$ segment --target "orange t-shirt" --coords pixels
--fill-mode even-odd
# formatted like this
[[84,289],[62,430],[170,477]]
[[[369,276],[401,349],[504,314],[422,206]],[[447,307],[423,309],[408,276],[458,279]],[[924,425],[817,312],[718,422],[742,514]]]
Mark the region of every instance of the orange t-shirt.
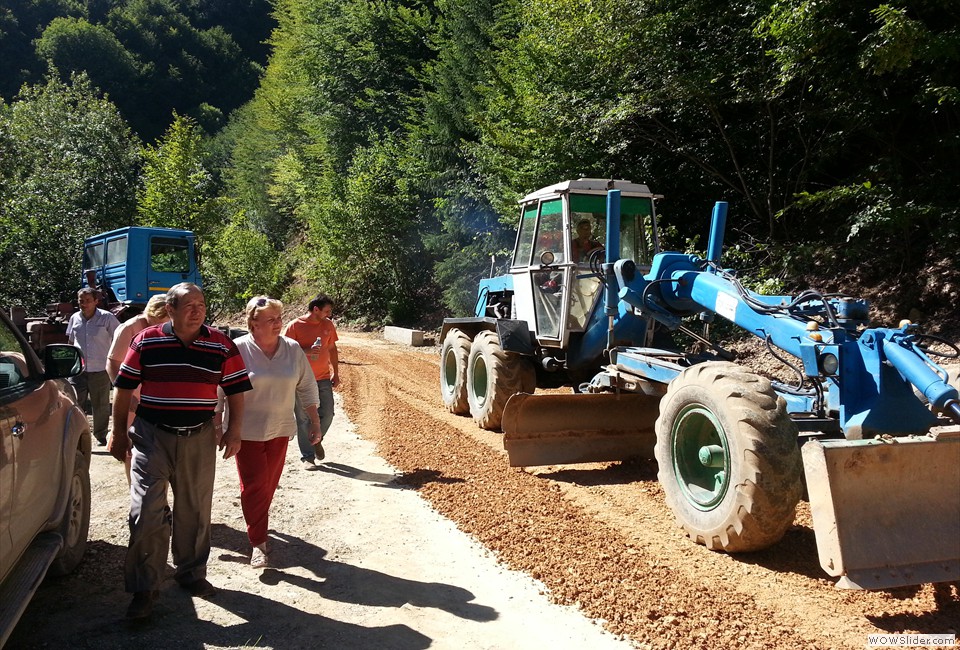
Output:
[[[330,379],[332,375],[329,349],[338,339],[335,326],[331,320],[325,319],[317,323],[310,323],[305,316],[301,316],[287,324],[283,331],[283,335],[295,340],[305,352],[312,368],[316,380]],[[321,343],[319,348],[312,347],[319,336]]]

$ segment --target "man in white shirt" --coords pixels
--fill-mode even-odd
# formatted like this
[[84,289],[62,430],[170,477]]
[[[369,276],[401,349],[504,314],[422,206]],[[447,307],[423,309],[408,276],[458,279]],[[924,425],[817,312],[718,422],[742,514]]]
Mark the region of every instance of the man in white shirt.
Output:
[[97,290],[90,287],[84,287],[77,293],[80,311],[73,314],[68,321],[67,330],[68,341],[82,351],[85,362],[84,372],[70,379],[76,390],[79,404],[83,407],[89,395],[94,422],[93,435],[100,446],[105,445],[110,411],[110,398],[111,382],[106,370],[107,358],[115,330],[119,327],[119,322],[113,314],[97,307]]

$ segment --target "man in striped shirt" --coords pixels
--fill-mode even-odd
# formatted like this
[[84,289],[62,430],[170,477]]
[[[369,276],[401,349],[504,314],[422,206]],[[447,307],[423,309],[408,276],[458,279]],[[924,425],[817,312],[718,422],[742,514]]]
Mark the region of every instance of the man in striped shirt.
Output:
[[[132,440],[131,505],[129,517],[130,539],[125,565],[125,589],[134,595],[126,617],[136,619],[149,617],[163,581],[172,527],[172,549],[176,581],[193,596],[208,597],[217,591],[206,579],[206,566],[209,555],[213,487],[218,443],[225,459],[234,456],[240,448],[244,392],[253,388],[235,343],[219,331],[205,326],[206,306],[202,289],[191,283],[181,283],[168,290],[165,306],[171,321],[146,328],[133,339],[115,381],[116,393],[113,410],[113,433],[108,451],[122,461]],[[226,394],[231,416],[226,432],[216,431],[212,420],[217,401],[218,385]],[[136,416],[128,435],[124,430],[131,394],[139,386],[141,390]],[[167,484],[173,488],[174,506],[172,515],[167,502]]]

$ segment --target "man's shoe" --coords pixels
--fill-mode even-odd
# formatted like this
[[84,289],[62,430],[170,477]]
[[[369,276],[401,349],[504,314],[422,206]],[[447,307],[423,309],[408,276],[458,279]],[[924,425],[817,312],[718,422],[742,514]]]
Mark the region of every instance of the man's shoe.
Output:
[[144,619],[150,616],[153,605],[158,596],[158,591],[143,591],[135,592],[132,600],[126,614],[127,619]]
[[304,469],[311,471],[319,469],[316,465],[314,459],[302,459],[301,464]]
[[325,452],[321,442],[314,444],[313,446],[316,456],[316,460],[321,461],[325,458]]
[[96,437],[97,446],[100,447],[106,446],[107,442],[106,437]]
[[217,590],[210,582],[202,578],[191,583],[181,584],[180,586],[191,594],[191,596],[203,598],[210,597],[216,594]]

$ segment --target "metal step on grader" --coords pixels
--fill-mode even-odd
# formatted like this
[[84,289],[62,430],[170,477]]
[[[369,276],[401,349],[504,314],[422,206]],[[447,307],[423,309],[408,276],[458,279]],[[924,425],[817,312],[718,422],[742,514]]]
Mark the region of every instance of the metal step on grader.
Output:
[[[956,366],[937,365],[960,356],[957,346],[904,321],[894,328],[869,328],[868,302],[853,297],[805,291],[793,296],[765,296],[746,289],[733,271],[719,266],[727,204],[714,206],[706,258],[659,249],[654,195],[646,186],[618,180],[582,179],[550,186],[522,198],[520,223],[509,274],[481,281],[475,316],[443,321],[439,388],[449,411],[472,416],[480,427],[502,431],[511,466],[551,465],[621,460],[631,457],[655,458],[667,503],[687,536],[711,549],[733,553],[757,550],[776,544],[794,520],[796,505],[807,490],[821,566],[845,588],[881,589],[904,585],[960,580],[960,406]],[[793,383],[771,380],[733,362],[734,357],[692,329],[692,320],[712,322],[717,315],[754,335],[797,376]],[[681,332],[698,343],[696,353],[665,346],[663,332]],[[536,388],[573,386],[574,394],[535,394]]]

